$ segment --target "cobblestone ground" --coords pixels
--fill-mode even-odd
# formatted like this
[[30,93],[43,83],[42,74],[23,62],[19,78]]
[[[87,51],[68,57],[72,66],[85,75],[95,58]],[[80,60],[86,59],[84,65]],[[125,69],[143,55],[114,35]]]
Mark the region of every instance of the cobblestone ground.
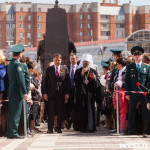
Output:
[[107,129],[103,128],[94,133],[83,133],[75,132],[72,130],[67,131],[69,130],[64,129],[62,134],[48,134],[46,133],[47,129],[47,125],[46,124],[42,124],[40,128],[43,132],[39,134],[37,134],[30,138],[20,139],[8,139],[4,137],[0,138],[0,150],[102,150],[110,150],[112,149],[117,150],[121,149],[140,150],[150,150],[150,138],[144,138],[140,135],[131,136],[119,135],[121,136],[115,135],[110,135]]

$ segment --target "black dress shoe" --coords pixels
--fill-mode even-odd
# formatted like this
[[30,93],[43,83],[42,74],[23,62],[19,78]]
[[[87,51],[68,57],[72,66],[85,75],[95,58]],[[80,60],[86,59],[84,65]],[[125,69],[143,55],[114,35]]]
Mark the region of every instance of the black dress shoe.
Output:
[[54,127],[54,131],[57,132],[58,128],[57,130],[57,127]]
[[61,129],[59,129],[58,128],[57,133],[62,133]]
[[53,134],[53,130],[48,130],[47,133],[49,134]]
[[22,136],[14,136],[10,137],[7,138],[11,139],[24,139],[26,137]]

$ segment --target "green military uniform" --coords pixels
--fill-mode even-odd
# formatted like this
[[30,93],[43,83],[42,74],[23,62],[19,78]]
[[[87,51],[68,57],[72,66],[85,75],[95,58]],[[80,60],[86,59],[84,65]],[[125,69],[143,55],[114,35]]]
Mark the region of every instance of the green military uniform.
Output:
[[[146,87],[148,80],[149,82],[150,74],[150,69],[149,65],[145,64],[146,63],[141,63],[141,67],[139,68],[137,68],[137,64],[135,62],[133,63],[128,65],[126,70],[125,81],[125,91],[140,91],[141,88],[142,91],[147,91],[141,86],[140,85],[140,89],[138,87],[136,84],[138,82],[142,85]],[[128,120],[127,132],[130,134],[134,134],[136,133],[135,128],[136,124],[135,126],[136,108],[137,102],[140,101],[141,109],[141,115],[143,123],[145,123],[146,116],[147,112],[146,106],[145,97],[141,94],[126,92],[126,96],[129,95],[130,95],[129,105]],[[132,48],[131,51],[132,54],[137,53],[144,53],[144,49],[138,46],[136,46]]]
[[[24,68],[24,73],[26,86],[27,94],[29,92],[30,88],[30,76],[27,65],[23,63],[21,63],[23,70]],[[23,133],[24,127],[23,129],[24,125],[24,121],[23,110],[22,108],[22,111],[20,123],[22,125],[19,125],[20,129],[20,132]],[[28,115],[27,112],[28,111],[27,108],[27,100],[26,103],[26,115],[27,129],[29,128],[29,120],[27,116]]]
[[[108,87],[110,91],[113,91],[113,84],[112,84],[114,80],[115,73],[118,68],[117,69],[117,64],[116,64],[113,69],[111,73],[111,75]],[[117,54],[118,52],[118,54],[122,52],[123,50],[110,49],[110,50],[113,54]],[[112,59],[111,57],[110,62]]]
[[[9,99],[9,103],[8,118],[8,122],[7,127],[8,133],[7,137],[10,138],[17,137],[18,135],[18,128],[21,114],[23,102],[24,95],[27,94],[27,91],[25,78],[24,73],[24,69],[22,65],[17,59],[13,58],[9,64],[7,69],[9,81],[9,94],[8,92]],[[16,45],[9,50],[14,53],[14,52],[19,53],[23,51],[24,49],[23,45]]]
[[45,36],[47,35],[43,34],[43,36],[44,40],[39,41],[38,45],[37,54],[37,63],[40,59],[40,63],[41,69],[44,73],[44,60],[45,46]]

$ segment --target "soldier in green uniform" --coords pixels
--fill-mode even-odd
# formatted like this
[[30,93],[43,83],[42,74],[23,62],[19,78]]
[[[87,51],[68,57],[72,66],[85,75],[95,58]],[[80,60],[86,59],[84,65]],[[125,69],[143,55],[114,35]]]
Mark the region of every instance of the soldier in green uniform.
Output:
[[[144,50],[142,47],[138,46],[134,46],[131,50],[131,52],[134,58],[135,62],[127,66],[125,78],[125,91],[140,91],[141,88],[141,91],[145,91],[145,88],[142,87],[142,85],[146,87],[147,83],[149,82],[150,74],[150,69],[149,65],[146,64],[142,62],[142,61]],[[127,133],[125,134],[136,134],[136,130],[135,129],[136,125],[135,124],[136,110],[136,106],[139,100],[141,107],[141,115],[143,126],[144,126],[146,120],[146,116],[147,112],[145,98],[142,94],[127,92],[126,93],[126,97],[129,101],[129,107],[128,118]],[[139,82],[141,86],[139,87],[135,84],[138,82]]]
[[[108,88],[109,91],[107,92],[113,91],[113,86],[114,88],[113,84],[115,73],[118,68],[117,67],[117,63],[114,67],[113,72],[112,70],[111,75]],[[119,57],[122,57],[122,53],[120,53],[124,50],[111,49],[110,50],[113,54],[112,53],[113,59],[113,61],[116,62]]]
[[40,59],[40,63],[41,69],[44,73],[44,59],[45,45],[45,40],[46,34],[43,34],[43,40],[40,40],[38,44],[37,55],[37,64]]
[[22,57],[22,53],[24,50],[24,46],[19,44],[20,45],[16,45],[11,48],[10,51],[13,52],[13,57],[7,69],[9,81],[9,90],[8,94],[9,98],[9,105],[8,118],[7,129],[8,131],[7,138],[17,138],[15,139],[24,138],[20,136],[18,134],[18,129],[21,113],[22,109],[23,101],[27,99],[27,93],[26,82],[24,72],[24,68],[20,62],[19,63],[19,59]]

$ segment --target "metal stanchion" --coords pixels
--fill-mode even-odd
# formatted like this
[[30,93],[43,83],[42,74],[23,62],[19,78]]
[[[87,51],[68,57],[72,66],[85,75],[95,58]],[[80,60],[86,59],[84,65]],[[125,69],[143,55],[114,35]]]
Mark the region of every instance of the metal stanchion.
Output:
[[115,93],[116,91],[116,105],[117,119],[116,117],[117,121],[116,120],[117,123],[117,133],[111,134],[111,135],[115,136],[119,136],[120,134],[120,122],[119,109],[119,88],[117,85],[116,89]]
[[119,109],[119,87],[117,85],[116,90],[116,103],[117,117],[117,134],[121,133],[120,132],[120,122]]
[[26,114],[26,100],[23,100],[23,107],[24,121],[24,135],[27,136],[27,127]]

